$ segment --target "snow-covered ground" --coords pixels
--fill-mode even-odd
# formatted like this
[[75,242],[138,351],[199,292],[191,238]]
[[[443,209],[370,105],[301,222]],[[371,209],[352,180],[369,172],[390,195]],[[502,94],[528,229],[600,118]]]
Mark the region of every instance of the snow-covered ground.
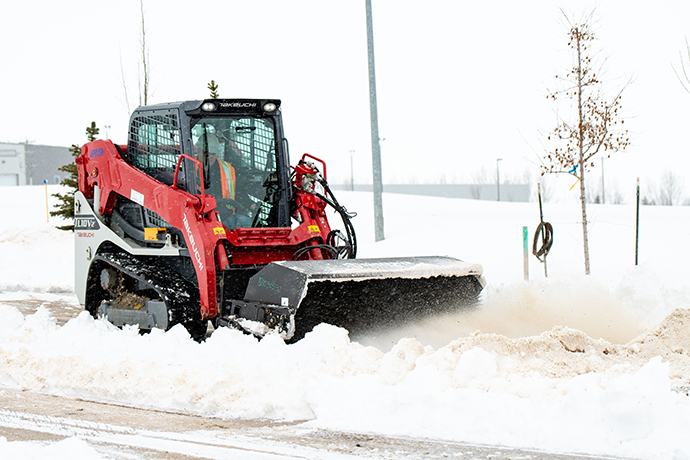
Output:
[[[25,317],[9,301],[20,299],[61,299],[74,304],[72,234],[55,230],[56,220],[46,223],[44,187],[0,187],[0,386],[51,394],[220,417],[306,420],[303,426],[332,429],[648,459],[690,459],[690,396],[690,288],[686,269],[690,254],[690,207],[643,207],[640,216],[639,266],[635,266],[635,207],[627,205],[589,205],[592,275],[584,276],[579,205],[547,202],[543,217],[554,225],[555,243],[548,257],[548,279],[541,264],[530,254],[530,281],[523,281],[522,227],[528,225],[530,242],[540,214],[536,203],[506,203],[384,194],[386,240],[374,244],[371,194],[339,191],[338,200],[359,215],[353,221],[358,232],[359,257],[390,257],[412,255],[447,255],[482,264],[487,282],[479,311],[443,317],[385,335],[350,338],[346,330],[323,324],[292,346],[271,335],[260,341],[230,329],[217,330],[205,343],[195,344],[182,327],[141,336],[131,328],[119,330],[84,313],[60,327],[45,308]],[[0,458],[101,458],[80,439],[44,444],[0,440]]]

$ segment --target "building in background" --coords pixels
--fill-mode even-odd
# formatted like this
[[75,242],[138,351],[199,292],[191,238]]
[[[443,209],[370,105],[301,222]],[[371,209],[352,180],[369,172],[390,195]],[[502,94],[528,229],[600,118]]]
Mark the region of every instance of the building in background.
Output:
[[25,144],[16,144],[0,143],[0,186],[12,186],[27,185],[26,153]]
[[58,171],[60,167],[74,160],[68,148],[64,147],[37,145],[26,143],[0,143],[0,186],[41,185],[45,181],[50,184],[59,184],[69,173]]
[[49,184],[58,184],[70,174],[57,169],[62,166],[75,161],[68,147],[62,147],[42,145],[36,145],[28,144],[26,147],[26,161],[28,173],[28,185],[36,185],[43,184],[44,179]]

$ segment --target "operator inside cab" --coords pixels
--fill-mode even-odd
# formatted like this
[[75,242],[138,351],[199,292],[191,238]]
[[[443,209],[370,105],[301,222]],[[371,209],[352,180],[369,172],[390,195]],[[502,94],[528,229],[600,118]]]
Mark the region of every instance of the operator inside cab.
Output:
[[207,193],[216,198],[217,207],[222,223],[227,229],[242,228],[248,228],[252,226],[251,214],[255,205],[248,199],[242,200],[238,193],[237,187],[238,179],[235,167],[229,162],[224,160],[226,148],[232,148],[225,139],[220,140],[217,134],[207,131],[197,138],[196,147],[198,155],[207,170],[209,187]]

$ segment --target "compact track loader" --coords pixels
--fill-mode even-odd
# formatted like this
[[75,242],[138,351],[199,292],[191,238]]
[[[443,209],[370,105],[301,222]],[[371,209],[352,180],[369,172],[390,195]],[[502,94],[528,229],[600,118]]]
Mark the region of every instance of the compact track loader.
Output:
[[[305,153],[295,167],[289,166],[288,143],[284,136],[279,100],[211,99],[139,107],[131,116],[127,146],[100,139],[84,145],[78,158],[79,188],[75,195],[76,289],[79,300],[94,317],[104,317],[117,326],[136,325],[142,330],[167,329],[181,323],[197,341],[205,338],[209,319],[215,327],[232,326],[260,337],[273,330],[288,340],[297,340],[322,321],[357,331],[386,327],[475,302],[483,286],[481,266],[446,257],[355,259],[357,247],[351,213],[339,204],[328,185],[325,162]],[[339,230],[329,224],[326,210],[333,207],[342,220]]]

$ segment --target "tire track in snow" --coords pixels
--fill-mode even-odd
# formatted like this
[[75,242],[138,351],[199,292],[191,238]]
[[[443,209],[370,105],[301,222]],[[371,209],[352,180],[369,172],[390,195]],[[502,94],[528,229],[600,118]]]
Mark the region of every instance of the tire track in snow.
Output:
[[84,440],[106,458],[117,459],[158,459],[179,460],[232,458],[241,460],[272,459],[317,459],[329,460],[361,458],[378,459],[428,459],[453,458],[506,460],[510,459],[551,460],[602,459],[610,457],[568,455],[537,451],[399,437],[381,436],[313,429],[298,422],[272,422],[261,420],[222,420],[51,396],[27,391],[0,389],[0,406],[8,409],[0,409],[0,435],[11,440],[54,441],[60,437],[76,437]]
[[[16,430],[22,430],[83,439],[96,446],[107,446],[110,455],[114,453],[113,448],[131,448],[157,451],[168,455],[172,453],[207,459],[226,459],[231,457],[239,460],[269,459],[290,459],[313,458],[314,452],[309,449],[296,449],[289,446],[272,447],[264,442],[242,437],[221,439],[199,433],[179,433],[138,430],[129,427],[110,424],[5,410],[0,410],[0,426]],[[320,458],[343,458],[343,455],[318,453]]]

